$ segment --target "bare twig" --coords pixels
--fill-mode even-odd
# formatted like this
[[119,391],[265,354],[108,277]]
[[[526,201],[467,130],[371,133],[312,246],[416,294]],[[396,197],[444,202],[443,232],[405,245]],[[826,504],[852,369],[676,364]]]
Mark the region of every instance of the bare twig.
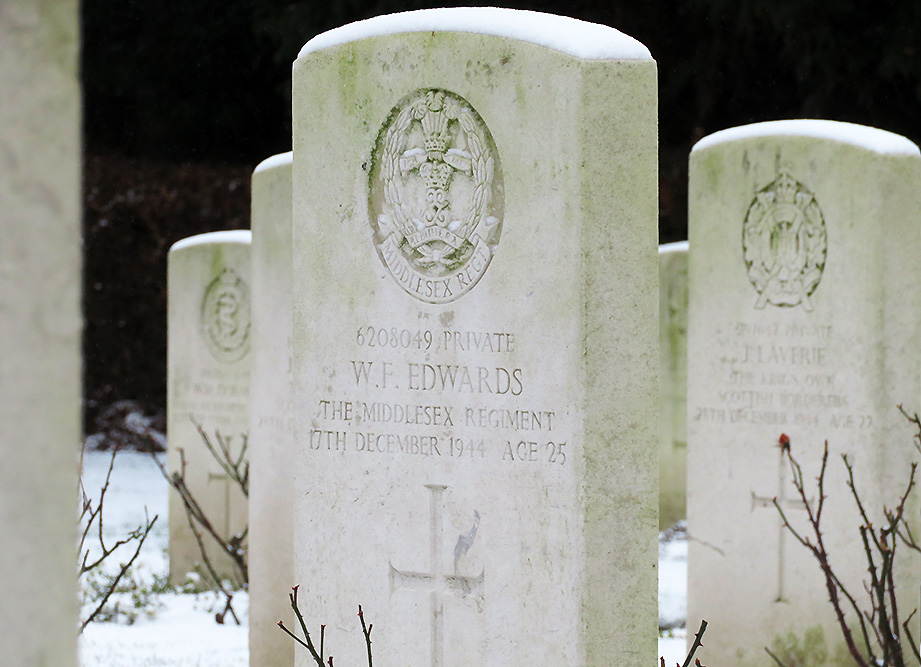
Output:
[[87,625],[95,620],[95,619],[103,609],[111,596],[117,589],[119,583],[124,576],[132,566],[140,553],[144,542],[151,531],[158,517],[156,515],[151,521],[147,517],[145,508],[145,518],[146,524],[142,533],[140,528],[132,532],[133,539],[137,539],[137,543],[135,551],[127,563],[121,564],[117,574],[109,583],[103,596],[95,609],[81,624],[80,633],[84,631]]
[[361,605],[359,605],[358,615],[361,622],[362,631],[365,639],[367,651],[368,667],[373,667],[372,662],[371,640],[370,635],[373,625],[371,624],[366,625]]
[[[172,474],[168,472],[163,464],[154,456],[154,460],[162,473],[172,487],[179,494],[186,512],[186,517],[202,557],[202,564],[205,568],[215,589],[223,595],[227,604],[225,611],[229,611],[239,626],[240,622],[230,604],[234,593],[223,584],[223,579],[218,573],[212,562],[202,533],[207,533],[230,559],[238,573],[239,584],[244,585],[248,582],[248,568],[246,558],[245,544],[248,528],[226,540],[219,534],[185,482],[187,464],[183,448],[179,448],[180,470]],[[224,613],[215,617],[219,623],[223,621]]]
[[248,497],[249,463],[246,457],[248,446],[248,438],[246,434],[242,434],[240,451],[237,456],[233,456],[230,445],[231,438],[216,431],[215,438],[218,444],[216,449],[209,436],[200,423],[196,421],[194,417],[190,417],[204,444],[214,459],[218,463],[229,479],[233,480],[247,498]]
[[773,659],[774,663],[780,667],[787,667],[783,663],[768,647],[764,647],[765,652]]
[[[303,646],[307,648],[315,662],[320,667],[325,667],[322,654],[317,652],[315,645],[314,645],[305,621],[298,605],[297,598],[299,586],[294,586],[289,596],[290,603],[304,635],[306,642],[300,639],[284,626],[282,621],[278,622],[279,627]],[[325,626],[321,626],[321,637],[325,630]],[[333,658],[330,657],[330,665]],[[321,647],[323,642],[321,638]]]
[[[290,604],[304,636],[303,640],[287,628],[282,621],[278,622],[278,627],[300,645],[308,650],[313,660],[318,667],[333,667],[333,656],[328,656],[324,664],[325,625],[321,625],[320,638],[320,648],[318,652],[298,605],[298,594],[299,586],[294,586],[289,596]],[[366,625],[361,605],[359,605],[358,614],[361,624],[362,632],[366,643],[368,667],[373,667],[372,660],[371,641],[370,636],[373,624]]]
[[[79,483],[82,499],[82,507],[80,520],[85,522],[79,543],[79,552],[82,556],[78,571],[79,578],[103,566],[107,559],[123,546],[135,542],[135,551],[127,562],[121,563],[114,577],[110,577],[96,607],[81,624],[79,632],[83,632],[87,625],[98,617],[139,555],[146,540],[158,519],[156,515],[150,520],[145,507],[145,521],[124,538],[118,540],[110,546],[106,545],[104,534],[104,516],[103,512],[106,495],[110,485],[116,456],[119,450],[117,446],[113,451],[103,485],[100,490],[98,502],[95,507],[88,495],[81,476]],[[86,545],[86,541],[95,523],[100,554],[94,561],[89,560],[90,550]]]
[[[236,573],[234,585],[243,589],[248,583],[247,543],[248,526],[238,533],[226,537],[217,530],[186,483],[187,464],[183,448],[178,448],[180,463],[179,471],[170,473],[157,457],[154,461],[169,484],[179,495],[186,513],[187,520],[202,557],[202,563],[213,586],[225,599],[225,610],[215,615],[217,623],[223,623],[228,612],[239,626],[240,621],[232,606],[233,590],[225,585],[213,562],[206,545],[205,534],[209,535],[217,546],[230,560]],[[243,434],[239,453],[235,456],[231,450],[229,437],[215,431],[216,446],[199,422],[190,417],[206,448],[230,480],[234,482],[244,496],[248,497],[249,465],[245,457],[247,449],[247,435]]]
[[[811,552],[818,562],[826,580],[826,588],[831,603],[849,651],[861,667],[871,667],[864,660],[855,643],[840,600],[840,594],[846,598],[860,621],[862,631],[866,645],[869,649],[871,645],[860,609],[855,599],[847,590],[832,569],[824,542],[824,536],[821,529],[821,519],[825,501],[824,485],[828,462],[828,444],[826,440],[824,447],[820,472],[817,478],[818,496],[815,507],[809,501],[800,464],[793,456],[788,437],[785,445],[782,449],[793,473],[793,485],[807,513],[807,519],[812,531],[812,537],[806,538],[793,527],[776,498],[774,504],[778,511],[785,527],[797,541]],[[787,436],[782,434],[781,444]]]
[[[825,543],[821,519],[825,498],[824,487],[828,457],[828,442],[824,447],[821,469],[817,480],[819,499],[814,507],[808,501],[800,465],[790,451],[788,437],[781,435],[781,444],[786,440],[785,452],[794,477],[793,484],[807,512],[810,534],[807,538],[793,527],[775,498],[774,503],[786,529],[799,543],[810,551],[819,564],[825,578],[826,588],[841,632],[852,658],[861,667],[880,665],[892,667],[905,667],[908,653],[904,646],[906,639],[915,658],[921,665],[921,656],[907,626],[915,611],[901,624],[896,593],[895,560],[900,542],[911,549],[919,548],[905,516],[905,509],[916,484],[917,463],[911,463],[908,482],[894,510],[883,507],[884,520],[878,527],[874,524],[856,485],[854,466],[846,454],[841,456],[847,472],[847,485],[860,517],[858,531],[866,559],[868,578],[863,584],[869,607],[862,607],[834,571]],[[846,615],[846,607],[853,611],[862,636],[866,657],[859,651]],[[921,453],[921,422],[917,415],[910,417],[900,405],[903,414],[919,428],[915,444]],[[766,652],[781,666],[780,660],[765,647]]]
[[915,609],[909,616],[903,624],[903,628],[905,632],[905,636],[914,655],[919,664],[921,664],[921,652],[919,652],[919,647],[910,630],[909,625],[913,616],[918,612]]
[[916,448],[921,454],[921,418],[916,412],[910,415],[901,404],[897,406],[902,415],[916,426],[917,431],[914,437],[913,442]]
[[[693,659],[697,649],[703,647],[702,638],[709,623],[705,620],[702,620],[698,631],[695,636],[695,639],[687,655],[682,667],[690,667],[692,658]],[[665,661],[664,657],[660,657],[660,667],[665,667]],[[368,639],[369,659],[369,667],[370,667],[370,639]],[[697,666],[703,667],[698,659],[693,663]],[[368,629],[368,635],[370,632],[370,626]],[[675,667],[679,667],[677,662]]]
[[692,659],[698,648],[702,646],[702,638],[706,630],[708,624],[706,620],[702,620],[698,631],[695,635],[695,639],[682,667],[690,667]]

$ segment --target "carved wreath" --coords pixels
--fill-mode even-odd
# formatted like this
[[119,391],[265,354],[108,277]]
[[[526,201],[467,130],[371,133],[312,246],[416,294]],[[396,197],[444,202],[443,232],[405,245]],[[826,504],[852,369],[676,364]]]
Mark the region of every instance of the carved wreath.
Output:
[[[404,140],[414,122],[421,122],[427,114],[442,114],[448,125],[455,120],[463,132],[469,152],[470,177],[474,186],[472,200],[460,222],[446,220],[434,223],[447,229],[459,242],[455,247],[468,239],[486,213],[490,202],[491,187],[496,162],[489,152],[488,140],[479,127],[478,116],[458,99],[443,91],[428,90],[421,93],[420,97],[403,108],[397,115],[386,134],[381,157],[381,176],[384,186],[384,202],[392,214],[394,222],[404,238],[408,240],[427,226],[419,216],[413,216],[404,206],[401,160],[420,150],[404,151]],[[452,165],[452,158],[446,150],[441,152],[440,160]],[[434,154],[439,153],[437,149],[428,153],[428,160],[437,159]]]
[[802,303],[807,310],[813,309],[809,299],[818,285],[824,272],[827,249],[827,232],[822,212],[813,194],[786,173],[782,173],[777,179],[757,193],[749,208],[743,228],[743,254],[749,279],[760,295],[755,308],[763,308],[767,302],[780,307],[795,306]]

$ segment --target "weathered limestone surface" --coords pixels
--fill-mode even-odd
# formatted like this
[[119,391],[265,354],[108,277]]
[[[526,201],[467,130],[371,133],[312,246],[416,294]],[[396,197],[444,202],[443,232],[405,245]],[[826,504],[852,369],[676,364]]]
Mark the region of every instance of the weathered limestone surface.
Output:
[[660,438],[659,461],[659,528],[665,530],[686,517],[686,468],[687,446],[686,424],[687,402],[687,323],[688,301],[687,270],[688,242],[678,242],[659,246],[659,345],[660,357],[659,378]]
[[[883,504],[894,507],[908,480],[910,462],[919,458],[912,444],[912,429],[896,408],[899,403],[916,412],[921,394],[920,338],[921,164],[918,148],[904,138],[871,128],[823,121],[786,121],[735,128],[704,139],[693,149],[690,165],[690,262],[688,464],[689,569],[688,628],[696,628],[702,617],[710,622],[705,641],[708,659],[715,664],[766,665],[764,646],[777,648],[794,635],[811,652],[827,644],[828,665],[848,664],[819,567],[809,553],[784,531],[772,498],[776,498],[797,530],[807,532],[805,507],[795,496],[791,473],[778,443],[783,433],[802,469],[813,507],[825,440],[831,453],[825,481],[824,539],[836,573],[861,601],[867,568],[855,505],[848,490],[841,454],[847,454],[856,468],[855,482],[875,522],[879,522]],[[921,567],[916,556],[902,549],[896,578],[902,597],[903,620],[917,605]],[[921,512],[916,498],[907,515],[916,523]]]
[[[540,16],[533,36],[501,37],[503,24],[530,25],[531,13],[483,10],[437,10],[326,34],[306,46],[294,67],[294,340],[296,415],[295,569],[302,607],[313,624],[326,623],[327,650],[346,665],[365,660],[357,609],[360,603],[374,628],[374,662],[419,666],[641,665],[653,659],[656,645],[657,413],[656,65],[642,46],[613,30],[556,17]],[[604,45],[581,58],[554,39],[567,32],[580,47],[601,33]]]
[[75,667],[77,662],[76,545],[75,507],[80,441],[80,271],[80,94],[77,75],[79,42],[76,0],[5,0],[0,6],[0,240],[0,340],[5,348],[0,358],[0,416],[4,425],[0,434],[0,530],[3,536],[0,551],[0,642],[4,665]]
[[294,584],[293,559],[293,464],[295,457],[293,438],[293,405],[291,381],[292,291],[291,216],[291,172],[292,156],[290,152],[268,158],[257,167],[252,178],[252,200],[251,219],[252,237],[253,339],[250,396],[250,532],[249,569],[250,573],[249,636],[250,664],[254,667],[293,664],[295,643],[278,631],[277,621],[293,619],[287,595]]
[[[199,423],[217,449],[219,435],[226,440],[231,459],[238,460],[249,428],[249,388],[251,356],[251,283],[250,232],[238,230],[197,235],[180,241],[171,247],[168,258],[168,390],[167,403],[168,467],[171,473],[181,470],[181,451],[185,456],[187,486],[222,539],[241,533],[247,524],[247,501],[238,485],[231,480],[206,447],[194,423]],[[169,504],[170,544],[170,582],[183,583],[186,573],[200,569],[201,554],[179,494],[171,489]],[[222,553],[212,537],[204,535],[209,558],[221,576],[238,579],[228,556]]]

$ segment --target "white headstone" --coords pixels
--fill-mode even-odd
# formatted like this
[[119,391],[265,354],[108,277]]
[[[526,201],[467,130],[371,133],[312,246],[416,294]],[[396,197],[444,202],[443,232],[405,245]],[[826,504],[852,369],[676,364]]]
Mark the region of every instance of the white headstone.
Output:
[[[775,497],[797,529],[808,535],[803,501],[797,498],[779,441],[782,434],[790,439],[791,451],[801,464],[810,502],[815,503],[824,441],[831,452],[825,481],[824,540],[837,576],[863,601],[867,564],[858,529],[860,525],[840,455],[846,452],[856,467],[856,484],[873,517],[879,518],[883,502],[893,508],[907,481],[910,461],[917,460],[910,426],[897,410],[899,404],[918,410],[921,363],[921,290],[921,159],[916,146],[900,136],[867,127],[824,121],[783,121],[740,127],[709,136],[696,145],[690,159],[690,277],[688,419],[689,628],[696,628],[702,617],[710,621],[705,640],[708,661],[718,664],[764,665],[770,662],[762,647],[774,647],[794,636],[801,645],[826,643],[830,664],[849,664],[817,561],[783,529],[773,501]],[[917,584],[921,575],[917,557],[903,549],[898,577],[905,616],[918,604]],[[917,499],[908,516],[920,516]]]
[[660,356],[659,377],[660,439],[659,462],[659,528],[665,530],[686,517],[686,467],[687,445],[686,423],[687,401],[687,320],[688,304],[687,265],[688,245],[686,241],[659,246],[659,346]]
[[79,46],[77,2],[73,0],[4,0],[0,6],[0,229],[0,337],[0,416],[4,425],[0,439],[0,591],[0,632],[3,664],[73,666],[77,664],[76,542],[75,505],[81,432],[80,293],[81,252],[80,229],[80,97],[77,68]]
[[356,614],[359,603],[374,626],[375,663],[434,666],[644,663],[655,655],[657,520],[656,465],[656,68],[644,46],[610,28],[532,12],[483,8],[430,10],[371,19],[323,34],[305,46],[294,66],[294,246],[296,437],[295,569],[307,618],[327,624],[326,646],[342,664],[361,664],[365,651]]
[[292,156],[290,152],[268,158],[255,169],[252,180],[253,343],[250,394],[250,534],[249,567],[250,576],[249,633],[250,664],[254,667],[294,664],[294,644],[278,630],[277,621],[289,619],[291,613],[287,595],[295,582],[293,568],[293,462],[295,458],[293,439],[293,405],[291,381],[292,292],[291,217],[291,172]]
[[[217,533],[225,540],[240,532],[247,526],[247,503],[244,494],[207,449],[194,423],[200,424],[215,447],[219,447],[217,434],[226,439],[231,457],[237,460],[249,428],[249,385],[251,361],[250,231],[234,231],[206,233],[174,243],[168,255],[168,392],[167,403],[168,469],[173,473],[180,470],[180,450],[185,453],[187,485]],[[170,551],[170,583],[183,583],[186,573],[200,569],[201,553],[179,494],[171,490],[169,503]],[[222,577],[237,578],[230,561],[208,534],[203,535],[210,560]]]

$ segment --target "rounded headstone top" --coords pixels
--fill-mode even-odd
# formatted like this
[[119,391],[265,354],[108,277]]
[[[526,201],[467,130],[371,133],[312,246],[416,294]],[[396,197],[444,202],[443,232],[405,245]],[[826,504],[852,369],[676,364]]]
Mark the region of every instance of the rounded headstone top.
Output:
[[258,173],[267,170],[283,166],[288,166],[292,164],[293,158],[293,151],[274,155],[267,158],[258,164],[253,173]]
[[414,32],[456,32],[477,33],[519,40],[543,46],[587,60],[652,60],[650,52],[641,42],[610,27],[547,13],[491,7],[465,7],[419,10],[379,16],[345,25],[320,34],[309,41],[301,50],[298,57],[337,45],[377,36]]
[[688,252],[689,245],[687,240],[658,245],[659,246],[658,250],[660,255],[663,254]]
[[903,136],[876,128],[850,123],[835,121],[807,119],[762,122],[731,128],[708,135],[695,144],[691,152],[707,149],[722,143],[769,136],[791,136],[827,139],[855,145],[882,154],[920,155],[919,147]]
[[216,244],[245,244],[247,245],[251,243],[252,234],[250,230],[231,230],[225,231],[210,232],[196,235],[182,239],[173,244],[169,251],[170,253],[196,246]]

